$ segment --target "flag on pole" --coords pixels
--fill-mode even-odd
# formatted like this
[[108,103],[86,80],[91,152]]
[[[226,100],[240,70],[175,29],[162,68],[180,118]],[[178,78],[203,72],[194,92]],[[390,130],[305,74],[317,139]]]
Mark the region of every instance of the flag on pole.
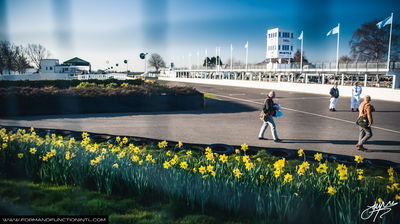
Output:
[[303,38],[303,30],[298,38],[298,40],[302,40]]
[[247,41],[244,47],[245,48],[247,49],[248,47],[248,41]]
[[392,24],[393,16],[392,18],[392,14],[391,16],[383,20],[376,24],[376,26],[380,29],[386,26],[387,25]]
[[330,35],[339,33],[339,26],[337,26],[335,27],[328,32],[327,35],[328,37]]

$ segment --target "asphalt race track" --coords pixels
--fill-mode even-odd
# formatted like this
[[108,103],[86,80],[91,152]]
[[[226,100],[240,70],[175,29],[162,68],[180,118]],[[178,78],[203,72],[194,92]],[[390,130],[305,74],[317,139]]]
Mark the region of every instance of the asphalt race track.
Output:
[[262,123],[259,119],[259,113],[268,90],[211,85],[178,83],[171,83],[167,85],[190,85],[203,92],[214,94],[213,98],[206,99],[206,108],[201,111],[193,111],[145,113],[92,114],[20,117],[6,118],[0,118],[0,125],[9,125],[45,128],[52,128],[122,135],[137,136],[195,143],[223,143],[237,145],[245,143],[255,146],[295,149],[303,148],[309,150],[348,155],[361,155],[367,158],[386,159],[400,164],[400,103],[371,100],[377,111],[373,113],[374,121],[373,136],[365,146],[369,150],[365,152],[360,152],[355,149],[359,131],[355,123],[358,114],[350,111],[350,98],[340,97],[337,106],[337,112],[328,111],[329,99],[328,95],[307,94],[281,91],[277,91],[275,102],[281,104],[284,117],[275,119],[279,137],[284,141],[276,144],[272,140],[270,129],[265,132],[267,140],[258,140],[258,133]]

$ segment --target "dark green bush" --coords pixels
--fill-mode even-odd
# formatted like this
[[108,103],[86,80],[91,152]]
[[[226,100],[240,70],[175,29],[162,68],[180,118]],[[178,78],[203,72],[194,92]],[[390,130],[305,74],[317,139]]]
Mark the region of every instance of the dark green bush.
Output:
[[111,83],[115,83],[119,86],[123,83],[127,83],[131,85],[142,85],[145,81],[140,79],[130,80],[121,80],[113,79],[101,80],[93,79],[91,80],[45,80],[31,81],[27,80],[9,81],[0,81],[0,88],[9,87],[24,87],[43,88],[47,86],[53,86],[60,89],[64,89],[78,86],[82,82],[92,83],[97,85],[101,85],[105,86]]

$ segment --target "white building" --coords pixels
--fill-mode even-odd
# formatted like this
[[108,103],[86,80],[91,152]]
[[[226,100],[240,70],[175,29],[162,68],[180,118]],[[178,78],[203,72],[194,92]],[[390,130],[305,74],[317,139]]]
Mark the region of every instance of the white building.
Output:
[[87,74],[91,72],[91,67],[90,63],[86,61],[76,57],[66,61],[60,65],[58,59],[42,59],[40,62],[40,73],[60,73],[79,74]]
[[273,28],[275,29],[271,29],[267,30],[267,47],[266,58],[268,59],[272,59],[293,58],[294,56],[294,34],[293,32],[289,30],[285,30],[278,28]]
[[40,73],[56,73],[59,71],[55,71],[59,69],[55,68],[59,66],[59,60],[57,59],[42,59],[40,62]]

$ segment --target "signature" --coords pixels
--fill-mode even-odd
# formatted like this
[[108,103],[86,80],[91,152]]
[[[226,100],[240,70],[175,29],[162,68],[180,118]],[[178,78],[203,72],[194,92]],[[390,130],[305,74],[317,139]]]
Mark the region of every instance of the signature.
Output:
[[398,204],[399,203],[390,201],[386,203],[382,201],[383,202],[379,203],[375,202],[374,205],[370,206],[367,206],[367,210],[366,208],[361,214],[361,219],[366,220],[370,218],[375,214],[373,221],[374,223],[376,219],[376,218],[381,211],[384,212],[378,217],[381,218],[386,214],[389,213],[392,209],[390,208]]

